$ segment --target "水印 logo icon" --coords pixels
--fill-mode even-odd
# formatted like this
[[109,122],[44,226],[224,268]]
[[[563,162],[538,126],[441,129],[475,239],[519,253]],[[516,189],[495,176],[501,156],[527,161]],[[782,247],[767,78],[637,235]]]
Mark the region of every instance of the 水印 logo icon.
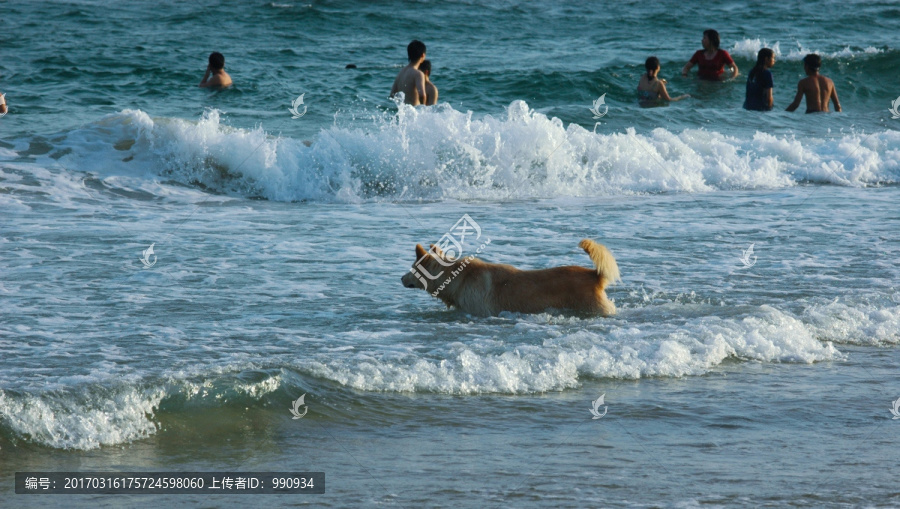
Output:
[[[608,113],[608,107],[605,103],[605,98],[606,92],[593,102],[593,107],[589,109],[593,115],[593,119],[600,119]],[[600,113],[600,107],[605,109]]]
[[[751,243],[751,245],[745,250],[744,250],[742,255],[741,260],[745,268],[750,268],[756,264],[757,258],[754,254],[754,247],[755,243]],[[752,255],[752,260],[750,259]]]
[[[593,102],[593,106],[589,109],[593,115],[593,119],[597,120],[605,116],[608,112],[609,107],[605,104],[605,100],[606,92]],[[593,132],[596,133],[596,129],[601,123],[596,121]],[[604,108],[602,112],[600,110],[601,106]]]
[[[293,406],[289,409],[292,415],[294,420],[303,418],[306,414],[308,410],[308,406],[305,406],[304,399],[306,394],[305,393],[293,402]],[[299,410],[302,405],[304,407],[302,415]]]
[[[429,250],[432,259],[445,267],[450,267],[454,262],[462,257],[462,251],[466,236],[475,235],[475,240],[479,239],[482,233],[480,225],[471,218],[468,214],[464,214],[447,233],[443,235],[436,245],[432,246]],[[432,275],[424,266],[424,261],[428,254],[420,257],[409,271],[422,283],[423,288],[427,290],[428,286],[424,276],[432,280],[439,278],[445,271],[440,272],[436,275]]]
[[[292,103],[292,107],[288,110],[292,115],[292,119],[297,119],[303,116],[307,112],[307,108],[304,104],[304,93],[299,96]],[[303,111],[301,112],[298,110],[300,106],[303,106]]]
[[592,407],[590,411],[593,416],[591,420],[599,419],[606,415],[608,410],[608,406],[604,406],[604,410],[602,414],[598,410],[600,406],[604,405],[605,392],[596,400],[592,402]]
[[895,401],[893,401],[893,405],[891,409],[890,408],[891,413],[895,416],[891,419],[900,419],[900,398],[899,398]]
[[[154,252],[153,248],[156,243],[152,243],[150,247],[142,252],[142,258],[140,259],[145,268],[149,268],[155,265],[157,258]],[[152,261],[150,261],[151,254],[153,257]]]
[[892,119],[900,119],[900,97],[898,97],[894,102],[893,100],[892,106],[889,110],[892,115]]

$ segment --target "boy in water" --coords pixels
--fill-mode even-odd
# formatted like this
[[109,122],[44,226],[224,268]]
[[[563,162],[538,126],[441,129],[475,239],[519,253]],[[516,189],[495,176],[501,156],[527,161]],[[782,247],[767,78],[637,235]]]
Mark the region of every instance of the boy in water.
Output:
[[806,97],[807,113],[820,112],[829,112],[829,100],[833,101],[836,113],[842,111],[834,85],[832,80],[818,74],[821,64],[821,57],[816,54],[809,54],[803,59],[804,67],[807,77],[802,79],[798,83],[798,90],[794,100],[785,110],[791,112],[796,110],[804,96]]
[[400,71],[397,76],[391,90],[390,97],[392,98],[399,92],[403,92],[405,96],[404,103],[412,105],[418,105],[426,103],[428,98],[425,88],[425,75],[418,68],[421,63],[425,60],[426,50],[425,44],[417,40],[413,40],[407,47],[409,64]]
[[218,52],[214,52],[209,55],[208,64],[205,75],[198,86],[204,88],[223,88],[231,86],[233,82],[229,75],[224,70],[224,66],[225,60],[223,55]]
[[646,73],[642,75],[637,88],[640,103],[642,107],[653,106],[660,105],[659,101],[678,101],[691,97],[686,94],[675,97],[669,96],[666,86],[667,80],[658,78],[658,74],[661,68],[659,59],[654,56],[650,56],[645,62]]
[[438,91],[435,85],[430,80],[431,68],[431,64],[430,60],[425,60],[419,65],[419,69],[424,74],[425,80],[425,88],[426,98],[425,105],[435,105],[438,99]]

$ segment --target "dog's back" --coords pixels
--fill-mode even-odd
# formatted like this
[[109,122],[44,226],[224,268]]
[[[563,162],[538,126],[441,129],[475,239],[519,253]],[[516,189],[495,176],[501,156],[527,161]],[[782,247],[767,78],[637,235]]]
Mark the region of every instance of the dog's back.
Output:
[[537,313],[552,308],[600,314],[606,316],[615,314],[615,307],[604,292],[607,286],[620,279],[619,270],[615,260],[607,248],[586,238],[580,244],[594,262],[595,270],[577,266],[566,266],[547,269],[523,271],[509,265],[487,263],[474,258],[439,297],[449,305],[454,305],[466,312],[478,315],[495,315],[502,311]]

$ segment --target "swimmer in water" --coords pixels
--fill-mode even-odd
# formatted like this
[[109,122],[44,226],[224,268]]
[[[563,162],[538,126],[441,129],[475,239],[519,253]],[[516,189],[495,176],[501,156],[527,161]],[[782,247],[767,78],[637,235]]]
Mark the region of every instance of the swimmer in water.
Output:
[[438,97],[438,91],[435,85],[430,80],[431,70],[432,68],[430,60],[424,60],[419,66],[419,70],[422,71],[425,77],[425,88],[426,98],[425,105],[433,105],[437,103]]
[[209,57],[207,69],[203,78],[198,86],[202,88],[226,88],[233,84],[231,77],[224,71],[225,58],[220,52],[212,52]]
[[775,63],[775,54],[773,50],[768,48],[763,48],[758,51],[757,64],[749,73],[746,86],[746,97],[743,106],[746,110],[764,111],[768,111],[772,109],[774,104],[773,93],[774,82],[772,74],[769,70]]
[[802,79],[798,83],[798,90],[794,100],[785,110],[791,112],[796,110],[805,95],[806,101],[806,113],[823,112],[829,112],[829,101],[833,101],[836,113],[842,110],[833,81],[826,77],[819,75],[819,70],[821,66],[821,57],[816,54],[809,54],[803,59],[804,67],[807,77]]
[[679,101],[691,96],[684,94],[674,98],[669,96],[666,87],[667,80],[658,78],[658,74],[660,70],[660,62],[657,57],[651,56],[645,62],[646,73],[642,75],[637,88],[640,102],[642,106],[646,105],[648,106],[656,104],[659,100],[668,101]]
[[698,77],[703,80],[718,81],[725,79],[724,67],[727,65],[732,71],[731,79],[735,78],[739,75],[739,71],[734,61],[727,51],[719,49],[720,40],[718,32],[714,30],[705,30],[701,43],[704,49],[697,51],[685,65],[682,70],[682,75],[686,77],[688,73],[695,64],[698,65]]
[[425,77],[423,72],[419,70],[420,64],[425,60],[426,52],[426,48],[425,44],[418,40],[414,40],[407,46],[408,58],[408,65],[399,72],[394,82],[390,94],[391,99],[399,92],[403,92],[405,97],[404,102],[411,105],[427,104],[427,95],[425,89]]

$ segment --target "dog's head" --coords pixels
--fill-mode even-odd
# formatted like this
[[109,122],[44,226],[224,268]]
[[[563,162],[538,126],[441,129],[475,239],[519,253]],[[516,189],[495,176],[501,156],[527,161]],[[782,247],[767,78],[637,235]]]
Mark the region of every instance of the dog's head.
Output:
[[426,251],[421,244],[417,244],[415,250],[416,260],[409,272],[404,275],[401,279],[402,284],[408,288],[420,288],[433,292],[447,276],[447,272],[453,267],[454,262],[445,259],[443,252],[436,245],[431,245],[430,249]]

